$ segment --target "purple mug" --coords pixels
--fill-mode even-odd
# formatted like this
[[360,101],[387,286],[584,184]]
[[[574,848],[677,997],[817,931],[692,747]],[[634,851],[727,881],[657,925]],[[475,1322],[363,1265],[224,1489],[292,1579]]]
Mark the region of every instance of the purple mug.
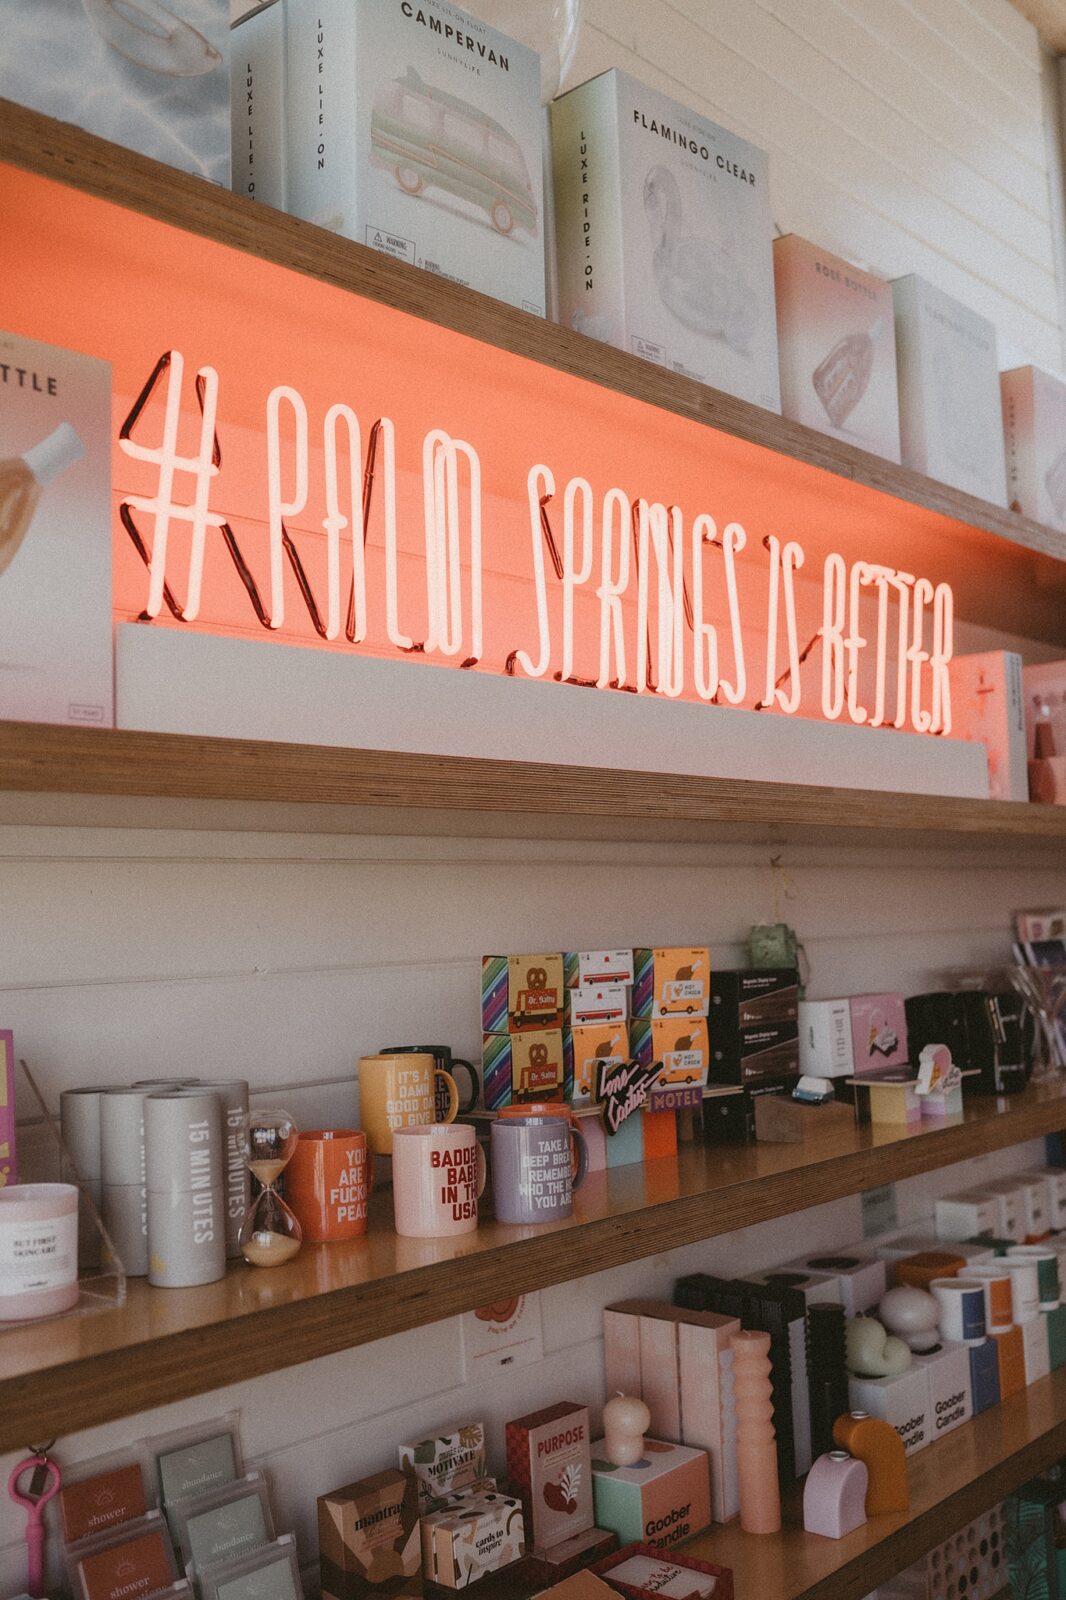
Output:
[[[585,1179],[588,1168],[588,1150],[583,1136],[564,1118],[511,1117],[493,1122],[491,1129],[491,1160],[495,1217],[500,1223],[525,1224],[564,1220],[572,1216],[572,1195]],[[577,1156],[575,1171],[574,1150]]]

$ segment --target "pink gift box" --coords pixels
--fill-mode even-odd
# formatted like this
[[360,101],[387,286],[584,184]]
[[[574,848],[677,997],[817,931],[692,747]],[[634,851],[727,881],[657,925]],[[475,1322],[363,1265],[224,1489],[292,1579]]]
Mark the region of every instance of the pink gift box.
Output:
[[906,1066],[909,1061],[905,1003],[902,993],[883,993],[849,997],[855,1074],[860,1075],[889,1067]]

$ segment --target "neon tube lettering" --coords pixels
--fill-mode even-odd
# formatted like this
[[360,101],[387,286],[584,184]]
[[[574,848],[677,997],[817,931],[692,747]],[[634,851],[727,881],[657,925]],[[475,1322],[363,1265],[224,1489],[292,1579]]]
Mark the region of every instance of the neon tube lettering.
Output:
[[[327,609],[326,638],[334,640],[340,633],[340,536],[343,529],[350,526],[352,537],[355,627],[353,642],[360,642],[366,634],[365,562],[364,556],[360,473],[362,452],[359,422],[351,407],[336,403],[326,414],[323,427],[326,514],[324,525],[327,537]],[[338,429],[342,424],[346,434],[348,465],[346,491],[351,517],[342,512],[338,471]]]
[[827,720],[834,721],[840,717],[844,705],[845,687],[843,630],[845,619],[847,582],[845,561],[839,554],[833,553],[826,557],[823,570],[822,671],[822,713]]
[[539,654],[536,665],[524,649],[515,650],[515,659],[526,675],[535,678],[543,677],[549,666],[551,645],[543,550],[543,536],[540,512],[542,498],[552,499],[555,493],[555,479],[549,468],[543,465],[534,465],[527,474],[527,489],[538,622]]
[[[593,563],[593,490],[584,478],[573,478],[567,485],[564,496],[563,567],[563,631],[561,676],[564,681],[572,677],[574,669],[574,636],[573,611],[575,587],[585,584],[591,575]],[[575,502],[579,495],[582,503],[581,565],[575,569]]]
[[720,690],[725,699],[733,704],[740,704],[746,696],[746,671],[739,599],[737,588],[735,557],[745,549],[747,542],[746,530],[739,523],[730,522],[723,531],[722,542],[735,676],[735,683],[730,683],[724,679],[720,679]]
[[707,513],[701,513],[694,519],[691,535],[691,560],[693,580],[693,597],[694,677],[696,692],[702,701],[713,702],[718,692],[719,682],[718,640],[716,627],[704,622],[703,568],[703,547],[705,542],[714,543],[718,537],[715,521]]
[[[598,688],[606,689],[615,681],[620,686],[625,683],[626,665],[624,623],[621,600],[628,587],[630,566],[630,542],[628,536],[631,519],[631,506],[627,495],[619,488],[610,488],[604,496],[602,512],[601,545],[601,582],[595,593],[600,603],[600,644]],[[618,542],[618,573],[616,579],[612,573],[616,515]],[[615,663],[615,673],[611,672],[612,651]]]
[[918,732],[929,732],[932,719],[930,713],[922,708],[922,665],[930,660],[928,653],[922,648],[924,629],[924,609],[933,598],[934,590],[930,581],[919,577],[914,583],[912,643],[906,655],[911,669],[910,688],[910,713],[912,727]]
[[[271,603],[269,621],[270,629],[279,629],[284,623],[283,565],[284,557],[284,517],[298,515],[306,506],[308,494],[308,417],[306,405],[298,390],[282,385],[272,390],[267,401],[268,505],[270,558]],[[280,426],[283,403],[291,409],[294,427],[293,457],[294,483],[292,494],[287,498],[282,497],[282,474]]]
[[947,583],[941,582],[936,588],[933,599],[934,622],[933,631],[933,646],[930,662],[932,681],[932,732],[950,736],[952,726],[949,664],[953,657],[953,591]]

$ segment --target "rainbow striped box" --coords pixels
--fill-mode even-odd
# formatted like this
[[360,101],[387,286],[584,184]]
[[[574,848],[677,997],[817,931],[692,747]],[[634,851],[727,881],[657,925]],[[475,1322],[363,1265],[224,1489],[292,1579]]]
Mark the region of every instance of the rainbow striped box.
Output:
[[514,1033],[560,1027],[563,1020],[565,1001],[562,954],[556,953],[537,953],[511,956],[487,955],[482,957],[482,1029],[484,1033]]
[[515,1101],[561,1098],[564,1081],[564,1052],[562,1029],[547,1029],[520,1034],[489,1033],[483,1034],[482,1072],[482,1097],[485,1110],[496,1110]]
[[618,1064],[629,1058],[629,1027],[625,1021],[608,1026],[593,1026],[563,1029],[564,1051],[564,1096],[576,1106],[591,1105],[595,1100],[594,1061],[605,1059]]
[[710,956],[708,947],[662,947],[653,949],[635,949],[631,1015],[635,1018],[677,1016],[708,1016],[710,1008]]

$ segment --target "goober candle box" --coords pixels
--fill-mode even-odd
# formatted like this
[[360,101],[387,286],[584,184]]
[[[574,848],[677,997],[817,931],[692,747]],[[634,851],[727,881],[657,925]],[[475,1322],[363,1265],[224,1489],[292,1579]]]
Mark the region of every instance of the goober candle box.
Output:
[[797,235],[790,234],[773,241],[782,415],[898,463],[900,459],[899,411],[892,285]]
[[623,1543],[640,1542],[662,1549],[678,1544],[704,1529],[710,1521],[709,1461],[705,1451],[646,1438],[644,1458],[634,1466],[617,1467],[606,1458],[604,1440],[595,1441],[592,1450],[593,1487],[596,1525],[613,1530]]
[[1003,372],[1000,378],[1006,455],[1007,487],[1010,507],[1044,524],[1066,530],[1066,382],[1032,365]]
[[902,464],[999,506],[1007,505],[1003,428],[995,328],[991,323],[916,274],[893,280],[900,412]]
[[521,1495],[533,1549],[544,1550],[569,1540],[593,1526],[593,1498],[589,1417],[587,1408],[565,1400],[506,1424],[506,1453],[509,1479]]
[[561,96],[551,107],[560,319],[565,325],[775,412],[780,408],[767,155],[744,140],[613,68]]
[[111,478],[111,368],[106,362],[0,331],[0,719],[109,726],[113,724]]
[[444,0],[286,0],[287,187],[289,207],[295,214],[375,249],[542,316],[545,305],[543,174],[539,59],[535,52]]

